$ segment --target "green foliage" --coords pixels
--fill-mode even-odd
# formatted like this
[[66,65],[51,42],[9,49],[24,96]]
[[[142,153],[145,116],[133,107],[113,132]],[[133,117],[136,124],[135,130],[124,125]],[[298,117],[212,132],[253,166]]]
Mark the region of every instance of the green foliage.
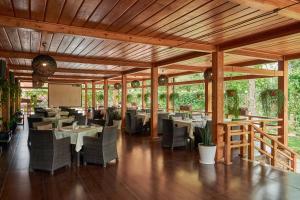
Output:
[[204,147],[205,146],[209,146],[213,145],[212,140],[212,136],[209,130],[208,126],[204,126],[206,127],[202,129],[201,134]]
[[133,95],[131,94],[127,94],[127,101],[128,103],[132,103],[133,99]]
[[275,116],[279,116],[278,115],[281,111],[283,107],[284,101],[284,95],[282,91],[278,89],[266,89],[260,93],[259,99],[262,105],[263,113],[267,116],[271,116],[272,113],[271,112],[273,109],[273,114],[275,114]]
[[173,93],[171,93],[169,99],[170,97],[170,101],[174,101],[178,99],[179,98],[179,94],[175,92]]
[[144,94],[144,99],[147,104],[150,100],[150,98],[151,94],[147,92],[147,93]]
[[239,95],[237,90],[233,89],[234,90],[226,90],[225,95],[225,108],[226,112],[228,115],[232,115],[236,118],[238,118],[240,114],[240,100]]
[[159,95],[159,100],[161,101],[165,101],[167,97],[168,96],[164,93],[163,93]]
[[8,101],[9,91],[9,82],[6,80],[2,80],[1,78],[0,82],[1,98],[1,103],[6,103]]

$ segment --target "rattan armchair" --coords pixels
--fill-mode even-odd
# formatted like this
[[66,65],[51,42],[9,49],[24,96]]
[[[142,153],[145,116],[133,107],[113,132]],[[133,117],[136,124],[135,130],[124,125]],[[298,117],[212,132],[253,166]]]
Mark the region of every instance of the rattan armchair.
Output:
[[116,142],[117,138],[117,127],[115,126],[108,126],[104,127],[103,132],[98,138],[85,136],[84,138],[83,136],[83,156],[84,166],[88,163],[101,164],[106,168],[106,164],[113,160],[118,159]]
[[174,147],[180,147],[185,146],[186,148],[188,144],[188,140],[187,127],[176,127],[173,125],[173,121],[170,119],[163,119],[163,130],[162,143],[162,147],[164,147],[171,148],[173,152]]
[[53,130],[35,130],[31,129],[31,139],[30,162],[30,170],[43,170],[50,171],[52,175],[56,169],[66,166],[71,166],[71,161],[70,140],[70,136],[62,139],[56,139]]

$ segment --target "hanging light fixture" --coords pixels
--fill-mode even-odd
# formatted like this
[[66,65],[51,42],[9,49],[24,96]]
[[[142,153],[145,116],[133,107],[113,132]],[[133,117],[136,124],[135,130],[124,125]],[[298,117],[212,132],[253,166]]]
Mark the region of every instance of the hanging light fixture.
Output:
[[32,75],[32,84],[34,88],[42,87],[44,84],[48,79],[48,77],[41,76],[37,74],[34,72]]
[[121,84],[119,83],[115,83],[114,86],[114,88],[118,90],[121,89]]
[[137,80],[133,80],[131,83],[131,87],[134,88],[136,88],[140,86],[140,82]]
[[41,55],[36,56],[32,61],[32,66],[34,73],[35,73],[41,76],[47,77],[52,76],[55,72],[57,68],[57,64],[55,60],[55,59],[50,56],[41,54]]
[[208,69],[206,69],[204,73],[204,79],[210,81],[212,80],[212,69],[210,68]]
[[166,85],[168,82],[168,77],[165,75],[160,75],[158,78],[158,84],[161,86]]

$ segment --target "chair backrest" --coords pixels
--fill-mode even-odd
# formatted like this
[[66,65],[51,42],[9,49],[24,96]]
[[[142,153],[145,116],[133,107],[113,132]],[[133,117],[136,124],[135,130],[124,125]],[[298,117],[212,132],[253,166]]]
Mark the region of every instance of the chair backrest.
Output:
[[163,134],[172,134],[173,132],[173,120],[169,119],[163,119],[162,122],[162,128]]
[[29,129],[32,128],[33,128],[33,123],[38,122],[42,122],[43,121],[42,117],[38,117],[30,116],[26,119],[28,119],[28,125]]
[[34,149],[53,149],[53,147],[55,136],[53,132],[53,130],[36,130],[32,129],[30,130],[31,134],[31,148]]
[[79,115],[75,115],[75,121],[79,122],[76,124],[81,125],[85,125],[86,123],[86,116]]
[[51,128],[53,128],[53,123],[50,121],[44,121],[40,122],[34,122],[32,125],[32,129],[36,129],[40,126],[44,126],[51,125]]
[[102,137],[102,145],[114,143],[116,143],[117,138],[117,134],[118,130],[117,131],[117,126],[106,126],[105,128],[104,126],[103,133],[99,136]]

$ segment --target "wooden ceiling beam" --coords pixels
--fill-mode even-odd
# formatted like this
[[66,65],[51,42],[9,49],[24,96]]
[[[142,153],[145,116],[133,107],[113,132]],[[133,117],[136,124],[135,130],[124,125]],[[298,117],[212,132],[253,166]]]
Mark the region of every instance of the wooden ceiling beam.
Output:
[[261,69],[245,67],[231,67],[225,66],[224,71],[227,72],[245,73],[255,75],[261,75],[270,76],[274,77],[283,76],[283,71],[273,70]]
[[[50,79],[53,78],[58,78],[73,79],[90,80],[102,80],[103,78],[104,77],[88,76],[82,76],[66,75],[51,75],[53,76],[49,77]],[[17,72],[13,74],[15,75],[13,76],[18,77],[32,77],[32,73],[23,73]]]
[[255,50],[249,49],[238,49],[226,52],[226,53],[244,56],[251,57],[259,59],[261,59],[275,61],[283,60],[283,56],[281,55],[271,53],[263,52]]
[[178,65],[174,64],[176,65],[171,65],[165,66],[162,68],[168,69],[172,69],[181,70],[190,71],[203,72],[208,68],[211,66],[194,66],[182,65]]
[[[58,67],[56,71],[56,72],[63,73],[87,74],[106,74],[104,75],[111,74],[121,74],[122,71],[110,70],[98,70],[82,69],[78,69],[68,68]],[[32,71],[32,67],[31,66],[21,65],[15,65],[9,64],[9,69],[15,71]]]
[[[151,63],[145,62],[136,61],[120,60],[106,58],[100,57],[88,57],[78,56],[59,54],[51,54],[51,53],[47,55],[49,55],[53,57],[56,61],[69,62],[79,63],[86,64],[93,64],[106,65],[127,66],[149,68],[151,67]],[[19,58],[32,59],[38,55],[40,54],[36,53],[27,52],[9,51],[2,51],[4,50],[0,51],[0,57],[9,58]]]
[[199,51],[210,52],[215,51],[215,46],[205,43],[194,42],[182,41],[167,39],[158,38],[143,36],[122,33],[107,31],[99,29],[81,27],[59,24],[46,22],[6,16],[0,15],[0,23],[2,26],[13,27],[25,28],[30,29],[55,33],[59,33],[89,37],[97,38],[107,40],[112,40],[125,42],[136,43],[161,46],[172,47]]
[[191,52],[181,55],[170,58],[156,62],[155,64],[154,62],[154,65],[159,67],[162,66],[168,65],[180,62],[188,60],[195,58],[204,56],[209,54],[210,53],[202,52]]
[[229,66],[244,67],[246,67],[258,65],[272,63],[276,62],[275,61],[265,60],[259,59],[255,59],[257,60],[246,61],[242,62],[230,63],[224,65]]
[[291,6],[290,5],[293,3],[288,1],[272,0],[230,0],[230,1],[257,9],[268,12],[280,8],[287,7],[285,6],[289,6],[291,7],[288,7],[278,12],[279,15],[289,18],[293,19],[300,20],[300,7],[299,5]]
[[291,54],[284,56],[286,60],[289,60],[300,59],[300,53],[293,53],[295,54]]
[[[73,80],[57,79],[48,78],[50,79],[45,82],[50,83],[72,83],[83,84],[83,83],[87,81],[85,80],[77,80],[79,79]],[[19,79],[21,82],[32,82],[32,78],[24,77]]]
[[218,45],[218,48],[223,51],[230,50],[253,44],[262,42],[282,37],[295,34],[300,33],[300,22],[295,22],[290,24],[276,28],[274,28],[264,31],[249,35],[235,39],[228,41],[225,42]]

